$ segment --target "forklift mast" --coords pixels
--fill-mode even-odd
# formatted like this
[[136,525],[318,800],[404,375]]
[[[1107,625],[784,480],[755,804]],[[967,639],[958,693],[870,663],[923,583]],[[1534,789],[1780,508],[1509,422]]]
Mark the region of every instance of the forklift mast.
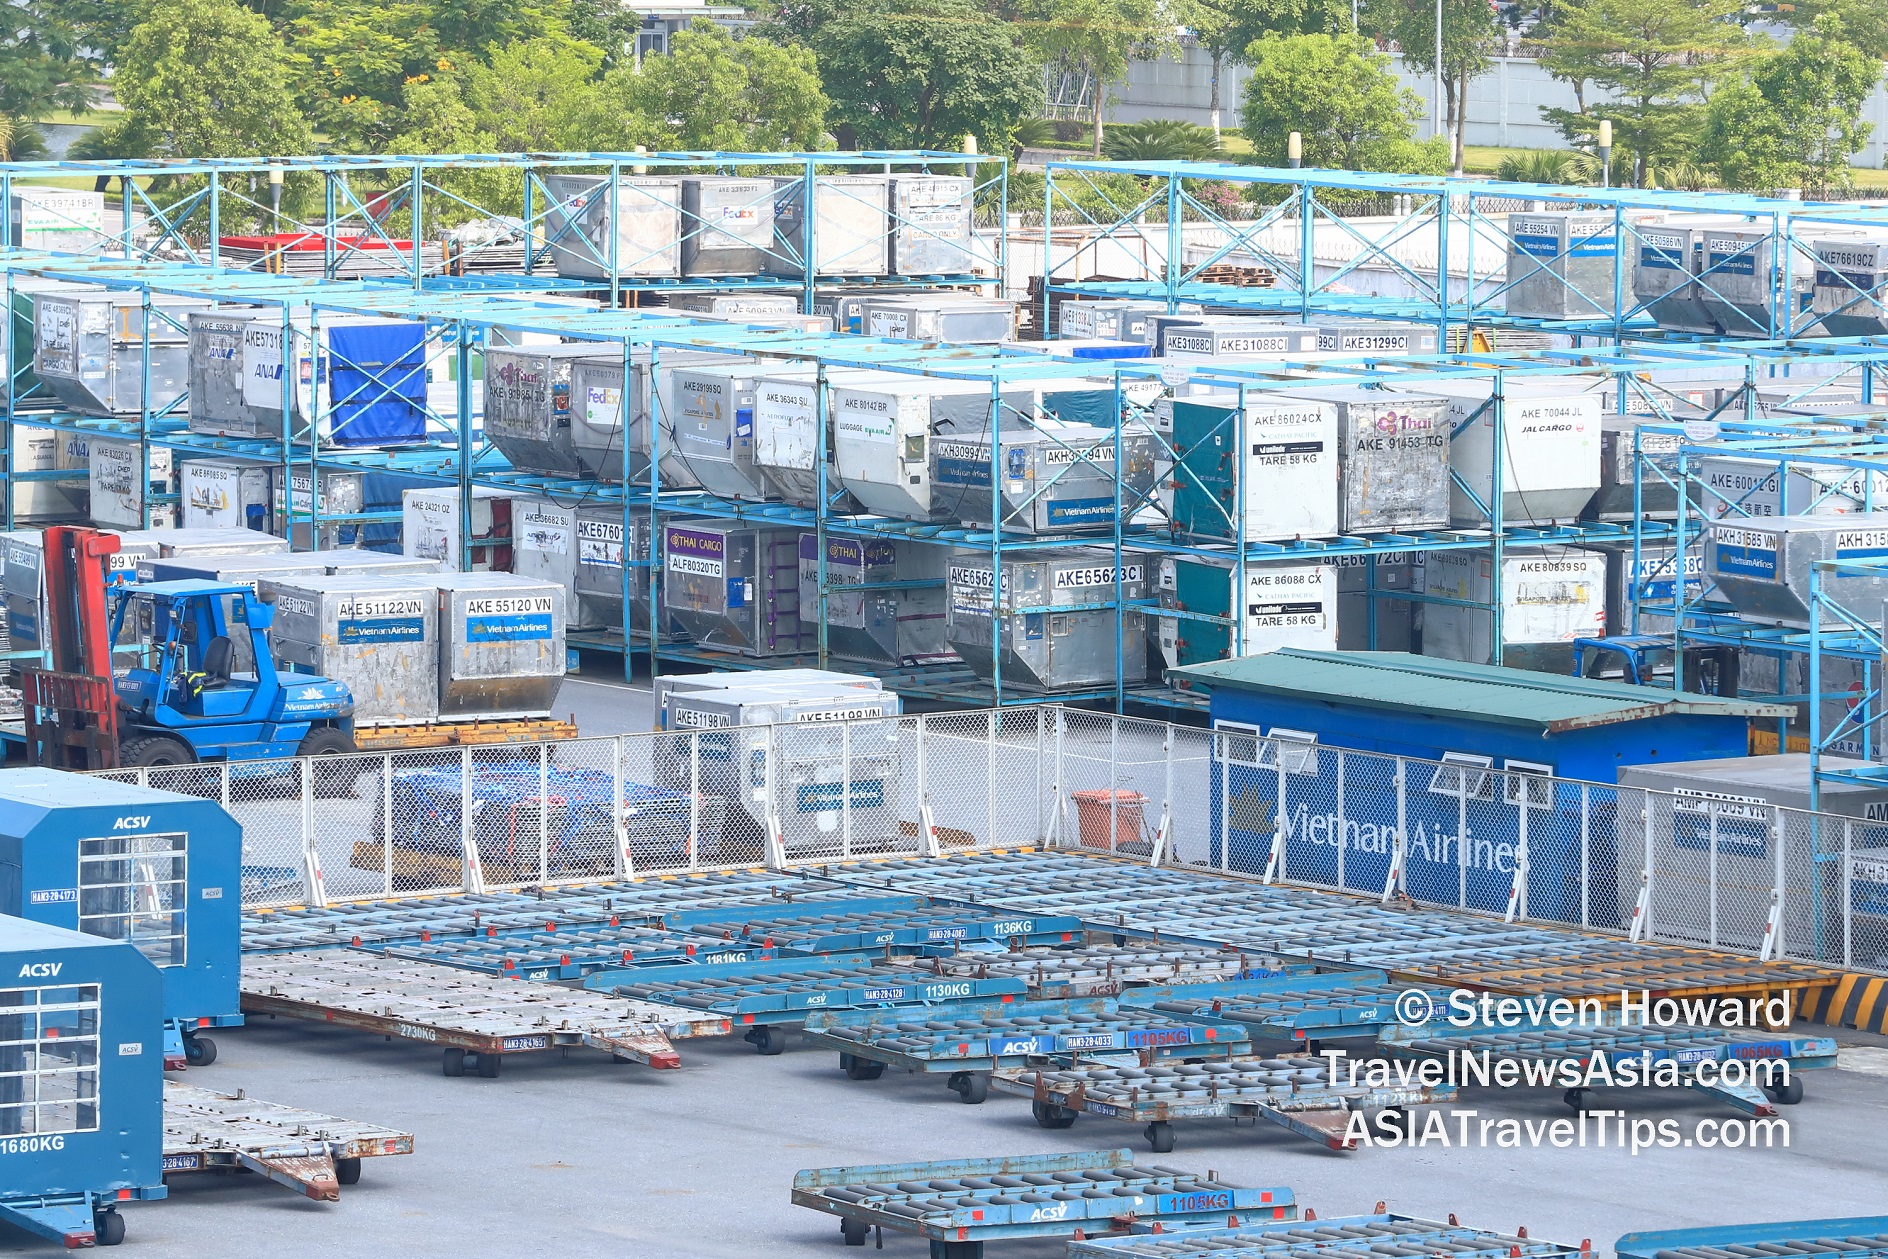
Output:
[[120,550],[117,536],[82,527],[50,526],[43,531],[47,668],[23,670],[22,693],[29,756],[35,764],[69,770],[111,769],[118,765],[118,717],[112,670],[112,639],[106,599],[109,558]]

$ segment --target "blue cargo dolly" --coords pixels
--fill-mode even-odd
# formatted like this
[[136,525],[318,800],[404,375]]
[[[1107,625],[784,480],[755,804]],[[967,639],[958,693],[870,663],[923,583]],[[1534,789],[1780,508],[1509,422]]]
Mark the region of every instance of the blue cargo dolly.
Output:
[[666,913],[713,909],[724,915],[742,906],[782,906],[862,897],[857,887],[804,876],[770,872],[734,871],[650,876],[631,881],[614,881],[545,888],[533,892],[461,893],[358,901],[323,907],[296,906],[249,911],[243,918],[244,952],[294,952],[433,936],[471,935],[494,929],[541,927],[548,921],[608,921],[653,924]]
[[1080,1237],[1147,1224],[1235,1224],[1248,1219],[1292,1220],[1298,1213],[1290,1188],[1240,1188],[1181,1169],[1134,1165],[1131,1150],[1115,1150],[800,1170],[793,1179],[792,1203],[838,1216],[846,1246],[863,1246],[873,1229],[910,1233],[929,1240],[932,1259],[981,1259],[985,1242],[1025,1237]]
[[[1397,1023],[1396,1000],[1411,989],[1391,982],[1383,971],[1312,973],[1307,967],[1303,972],[1270,978],[1137,989],[1124,995],[1122,1003],[1179,1017],[1204,1017],[1247,1025],[1254,1039],[1300,1040],[1314,1047],[1323,1040],[1376,1038],[1382,1026]],[[1426,993],[1432,1010],[1446,1008],[1447,992]]]
[[775,949],[754,944],[729,945],[714,939],[647,926],[624,926],[605,923],[532,930],[494,931],[482,936],[391,943],[369,949],[376,954],[525,979],[558,981],[576,979],[606,969],[642,965],[710,965],[759,961],[777,956]]
[[1116,996],[1148,986],[1224,982],[1281,974],[1289,964],[1276,953],[1136,940],[1124,944],[1092,943],[1081,946],[1032,947],[997,953],[971,953],[926,959],[920,964],[939,978],[1013,976],[1025,980],[1031,999],[1044,1000]]
[[787,1028],[803,1023],[809,1011],[917,1006],[995,997],[1007,1002],[1028,991],[1025,982],[1015,977],[940,978],[913,966],[848,957],[795,957],[722,965],[632,967],[599,972],[586,978],[585,986],[632,999],[664,1003],[718,1014],[729,1019],[763,1055],[777,1055],[785,1050]]
[[764,941],[779,948],[804,953],[854,952],[884,947],[959,947],[969,944],[1006,945],[1014,939],[1026,944],[1074,943],[1083,939],[1083,923],[1074,917],[1021,915],[998,909],[956,906],[858,907],[840,903],[808,909],[800,914],[713,920],[690,915],[665,918],[667,926],[684,925],[695,931],[733,941]]
[[1375,1214],[1314,1220],[1308,1212],[1303,1222],[1253,1223],[1233,1227],[1189,1227],[1155,1230],[1151,1224],[1136,1224],[1129,1235],[1070,1242],[1067,1259],[1321,1259],[1335,1255],[1427,1255],[1469,1259],[1590,1259],[1591,1249],[1529,1238],[1524,1229],[1513,1235],[1471,1228],[1453,1222],[1439,1223],[1380,1211]]
[[[1382,1028],[1379,1046],[1394,1057],[1459,1061],[1462,1055],[1552,1064],[1576,1059],[1583,1065],[1603,1059],[1606,1072],[1637,1071],[1669,1062],[1673,1082],[1756,1116],[1774,1116],[1776,1104],[1797,1104],[1805,1093],[1798,1071],[1835,1067],[1837,1048],[1834,1038],[1750,1032],[1704,1027],[1648,1027],[1615,1023],[1557,1028],[1536,1024],[1510,1029],[1430,1023],[1419,1027],[1393,1026]],[[1743,1062],[1751,1068],[1766,1062],[1783,1062],[1787,1083],[1758,1085],[1699,1079],[1696,1067],[1701,1063]],[[1562,1095],[1568,1105],[1583,1112],[1595,1084],[1583,1077]],[[1539,1086],[1561,1087],[1557,1077]]]
[[1037,1125],[1049,1129],[1068,1129],[1082,1112],[1142,1126],[1153,1153],[1168,1153],[1174,1148],[1173,1121],[1202,1118],[1263,1119],[1340,1152],[1354,1148],[1355,1142],[1348,1134],[1353,1110],[1395,1111],[1399,1125],[1410,1107],[1455,1100],[1456,1089],[1447,1085],[1333,1085],[1326,1060],[1301,1055],[1287,1058],[1234,1058],[1227,1061],[1139,1068],[1091,1066],[1057,1069],[1001,1070],[993,1075],[991,1085],[997,1091],[1030,1098]]
[[921,1018],[904,1011],[808,1014],[804,1034],[809,1045],[836,1050],[847,1077],[856,1080],[879,1079],[887,1066],[914,1073],[948,1073],[947,1085],[967,1104],[979,1104],[986,1098],[991,1072],[1006,1066],[1020,1068],[1039,1062],[1095,1060],[1137,1065],[1173,1058],[1231,1057],[1249,1049],[1248,1033],[1236,1024],[1185,1021],[1143,1010],[1123,1010],[1111,999],[1091,999],[1055,1002],[955,1003],[926,1010]]
[[1883,1259],[1888,1256],[1888,1215],[1710,1227],[1629,1233],[1616,1240],[1615,1249],[1619,1259],[1749,1259],[1753,1254],[1787,1256],[1791,1259],[1816,1259],[1817,1255],[1850,1259]]

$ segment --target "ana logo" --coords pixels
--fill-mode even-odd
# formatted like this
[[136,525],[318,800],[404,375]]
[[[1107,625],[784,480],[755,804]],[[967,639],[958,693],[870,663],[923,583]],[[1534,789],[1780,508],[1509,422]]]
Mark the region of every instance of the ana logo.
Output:
[[29,963],[22,965],[19,974],[19,978],[56,978],[60,973],[64,963]]
[[113,830],[137,830],[147,828],[150,823],[150,815],[127,815],[119,818],[113,824]]

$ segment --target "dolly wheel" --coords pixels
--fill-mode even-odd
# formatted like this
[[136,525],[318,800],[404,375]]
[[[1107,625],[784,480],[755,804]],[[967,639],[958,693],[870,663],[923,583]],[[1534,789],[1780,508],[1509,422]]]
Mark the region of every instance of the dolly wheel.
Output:
[[209,1066],[217,1060],[218,1049],[214,1040],[204,1036],[185,1036],[184,1043],[186,1062],[192,1066]]
[[344,1186],[350,1186],[358,1183],[362,1173],[362,1159],[358,1157],[335,1159],[335,1166],[337,1183]]
[[974,1105],[983,1103],[988,1096],[989,1074],[984,1072],[958,1072],[953,1074],[948,1082],[949,1087],[960,1094],[960,1101],[966,1104]]
[[855,1056],[848,1056],[849,1060],[845,1070],[848,1078],[857,1081],[875,1080],[881,1077],[886,1067],[884,1063]]
[[1170,1153],[1174,1147],[1174,1135],[1171,1123],[1164,1121],[1157,1121],[1148,1124],[1145,1131],[1151,1150],[1156,1153]]
[[866,1243],[870,1230],[870,1226],[862,1222],[846,1219],[841,1219],[840,1224],[845,1246],[863,1247]]
[[121,1244],[125,1238],[126,1226],[124,1217],[115,1210],[107,1210],[95,1214],[94,1221],[95,1240],[98,1246],[115,1246]]
[[477,1067],[477,1073],[481,1078],[494,1079],[500,1075],[501,1056],[495,1053],[480,1052],[476,1055]]
[[1795,1105],[1801,1102],[1804,1096],[1804,1083],[1798,1078],[1791,1077],[1786,1084],[1762,1086],[1762,1090],[1774,1103],[1782,1105]]
[[1038,1125],[1045,1129],[1059,1130],[1071,1127],[1076,1119],[1078,1112],[1050,1103],[1032,1101],[1032,1112]]
[[1574,1088],[1567,1090],[1563,1097],[1564,1103],[1576,1111],[1584,1112],[1587,1106],[1587,1101],[1590,1090]]
[[743,1038],[754,1045],[760,1055],[767,1056],[777,1056],[784,1052],[786,1045],[785,1029],[767,1025],[751,1028]]
[[455,1078],[464,1076],[467,1052],[461,1048],[446,1048],[443,1057],[442,1071],[445,1076]]

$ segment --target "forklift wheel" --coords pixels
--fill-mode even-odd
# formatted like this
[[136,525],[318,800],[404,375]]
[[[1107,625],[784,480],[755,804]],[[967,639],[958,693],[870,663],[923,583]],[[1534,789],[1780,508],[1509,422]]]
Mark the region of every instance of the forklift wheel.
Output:
[[297,757],[351,758],[326,760],[313,768],[315,795],[324,798],[349,797],[355,795],[356,783],[366,765],[350,757],[358,751],[351,737],[343,731],[330,727],[320,727],[310,731],[298,745]]
[[129,738],[121,743],[119,758],[122,768],[135,768],[184,765],[193,764],[196,759],[189,746],[180,740],[160,735]]

